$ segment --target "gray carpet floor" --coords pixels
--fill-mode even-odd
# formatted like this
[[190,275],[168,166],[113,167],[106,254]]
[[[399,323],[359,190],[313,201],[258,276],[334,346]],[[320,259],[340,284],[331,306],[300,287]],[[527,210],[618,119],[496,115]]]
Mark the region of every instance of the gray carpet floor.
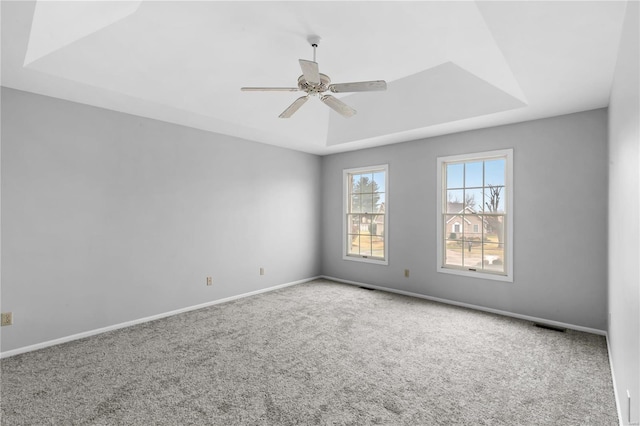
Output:
[[605,339],[601,336],[572,331],[562,333],[536,328],[529,322],[358,287],[318,280],[0,360],[2,425],[438,425],[618,425]]

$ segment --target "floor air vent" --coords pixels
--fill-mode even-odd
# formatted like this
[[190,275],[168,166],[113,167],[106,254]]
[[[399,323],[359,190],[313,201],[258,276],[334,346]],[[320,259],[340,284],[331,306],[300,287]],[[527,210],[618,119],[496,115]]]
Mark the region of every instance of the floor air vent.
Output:
[[564,332],[567,330],[564,328],[558,327],[550,325],[538,323],[534,323],[534,326],[540,328],[554,331],[559,332]]

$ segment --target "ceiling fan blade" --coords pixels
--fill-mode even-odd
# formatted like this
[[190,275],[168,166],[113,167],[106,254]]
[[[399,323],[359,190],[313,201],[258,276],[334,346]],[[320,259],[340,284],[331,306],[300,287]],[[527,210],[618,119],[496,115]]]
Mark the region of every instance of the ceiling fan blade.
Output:
[[383,80],[378,80],[374,81],[356,82],[346,83],[331,84],[328,89],[334,93],[354,92],[377,91],[387,90],[387,83]]
[[358,112],[349,106],[338,99],[330,95],[323,95],[320,99],[331,108],[345,117],[350,117],[356,114]]
[[299,98],[294,101],[288,108],[279,115],[279,118],[288,118],[292,116],[309,98],[309,96],[308,95]]
[[319,68],[317,62],[302,59],[298,59],[304,76],[306,81],[313,84],[320,84],[321,80],[320,81]]
[[243,87],[239,90],[244,91],[286,91],[291,92],[300,90],[299,88],[281,87]]

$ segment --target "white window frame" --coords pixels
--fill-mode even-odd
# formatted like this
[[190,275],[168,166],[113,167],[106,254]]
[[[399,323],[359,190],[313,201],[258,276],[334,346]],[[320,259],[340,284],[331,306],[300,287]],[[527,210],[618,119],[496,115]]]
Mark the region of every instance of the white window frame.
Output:
[[[514,233],[513,184],[513,149],[499,150],[475,153],[437,157],[437,196],[436,204],[437,212],[437,262],[436,267],[438,272],[476,278],[509,282],[513,282],[513,245]],[[444,246],[445,242],[443,224],[443,205],[446,205],[446,192],[444,178],[446,164],[460,162],[485,161],[499,158],[505,158],[505,211],[505,229],[506,233],[505,246],[505,272],[500,274],[487,271],[474,271],[467,268],[457,268],[449,266],[444,266]]]
[[[345,260],[383,265],[388,265],[389,261],[389,253],[388,249],[389,245],[389,225],[389,168],[388,164],[345,169],[343,171],[343,203],[342,214],[343,230],[342,234],[343,260]],[[382,170],[385,174],[385,203],[384,226],[384,258],[371,257],[358,255],[348,254],[348,224],[349,192],[348,187],[350,174],[357,174],[367,172],[381,172]]]

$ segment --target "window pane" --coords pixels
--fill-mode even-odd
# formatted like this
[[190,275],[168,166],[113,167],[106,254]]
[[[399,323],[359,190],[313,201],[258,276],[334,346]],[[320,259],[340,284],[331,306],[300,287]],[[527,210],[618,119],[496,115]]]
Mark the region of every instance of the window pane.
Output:
[[360,180],[361,176],[358,174],[350,174],[350,193],[355,193],[357,192],[359,187],[360,187]]
[[354,188],[353,192],[357,194],[362,193],[367,191],[368,183],[369,183],[369,179],[366,175],[360,174],[356,175],[354,175]]
[[475,241],[470,238],[464,240],[464,266],[470,268],[482,269],[482,244],[480,240]]
[[462,267],[462,248],[462,241],[445,240],[445,250],[444,261],[445,265],[456,266]]
[[489,243],[485,243],[484,246],[484,266],[485,270],[494,272],[498,272],[503,273],[505,265],[504,264],[504,244]]
[[371,250],[372,243],[372,239],[370,235],[369,236],[367,231],[365,236],[365,234],[361,234],[359,238],[359,245],[360,253],[358,253],[362,256],[371,256],[372,248]]
[[370,188],[369,191],[370,193],[374,193],[379,191],[379,185],[375,178],[375,173],[371,173],[369,176],[369,183],[370,181],[369,188]]
[[444,221],[445,237],[444,264],[452,266],[462,266],[463,235],[461,231],[461,216],[457,215],[444,215],[442,220]]
[[367,178],[368,184],[368,188],[367,192],[371,193],[374,192],[375,192],[375,188],[377,188],[377,184],[375,182],[374,177],[374,173],[368,173],[365,175]]
[[463,175],[464,163],[459,164],[448,164],[446,167],[446,176],[447,180],[446,185],[447,188],[463,188]]
[[457,240],[462,239],[462,215],[444,215],[444,222],[445,238],[449,240]]
[[492,186],[485,188],[484,192],[485,202],[485,211],[489,212],[498,213],[505,213],[505,187],[501,186]]
[[360,231],[359,227],[360,221],[360,215],[348,215],[348,233],[351,234],[358,234]]
[[483,162],[471,162],[469,163],[464,163],[465,169],[465,187],[483,187]]
[[486,243],[504,243],[504,216],[495,216],[485,215],[484,218],[484,223],[485,227],[484,231],[483,240]]
[[384,257],[384,238],[379,236],[375,236],[373,237],[372,238],[372,256],[379,257]]
[[484,222],[483,216],[479,215],[465,215],[466,223],[465,235],[466,239],[481,242],[483,238],[483,234]]
[[463,210],[464,192],[463,190],[447,190],[447,202],[446,213],[458,213]]
[[384,235],[384,215],[374,215],[372,219],[372,222],[369,226],[369,230],[371,235],[382,236]]
[[372,215],[366,214],[362,214],[361,216],[360,229],[359,233],[362,234],[370,234],[370,228],[372,219]]
[[505,186],[505,159],[498,159],[496,160],[485,161],[485,186]]
[[374,203],[374,199],[377,198],[374,194],[362,194],[360,195],[361,199],[361,212],[366,213],[374,213],[377,209]]
[[352,186],[351,190],[353,194],[368,193],[372,193],[372,174],[368,173],[369,174],[357,174],[353,175],[352,182]]
[[361,215],[360,216],[360,220],[359,224],[358,231],[359,234],[368,233],[369,221],[370,220],[368,215],[367,214],[363,214]]
[[362,212],[361,203],[361,195],[359,194],[355,194],[351,196],[350,212],[353,213],[358,213]]
[[373,174],[374,188],[375,188],[380,192],[384,192],[386,191],[385,184],[385,173],[383,172],[378,172]]
[[347,253],[353,255],[359,255],[359,235],[348,235],[348,240]]
[[483,189],[466,189],[464,195],[465,193],[465,213],[477,213],[483,211]]

